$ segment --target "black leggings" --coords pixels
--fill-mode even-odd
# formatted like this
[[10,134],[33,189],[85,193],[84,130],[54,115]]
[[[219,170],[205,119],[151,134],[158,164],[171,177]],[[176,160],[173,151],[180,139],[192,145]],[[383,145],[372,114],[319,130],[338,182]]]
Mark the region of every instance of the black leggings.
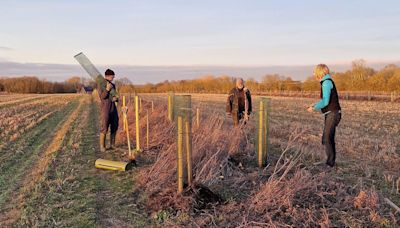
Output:
[[327,157],[327,159],[326,164],[332,167],[335,165],[336,154],[335,141],[335,134],[336,128],[340,122],[341,118],[341,113],[336,111],[329,113],[325,115],[325,122],[323,134],[322,139],[322,144],[325,145],[325,149]]

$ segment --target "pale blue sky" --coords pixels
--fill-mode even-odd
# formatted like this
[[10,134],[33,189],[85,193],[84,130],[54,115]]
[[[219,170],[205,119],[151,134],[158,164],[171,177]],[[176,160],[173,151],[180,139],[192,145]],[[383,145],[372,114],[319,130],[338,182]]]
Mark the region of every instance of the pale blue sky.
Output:
[[73,55],[81,51],[85,52],[96,64],[105,65],[111,64],[158,66],[212,65],[239,66],[304,65],[320,63],[348,63],[355,59],[363,58],[370,62],[383,62],[398,61],[400,53],[400,1],[372,1],[368,0],[346,1],[342,0],[332,1],[290,1],[244,0],[240,1],[210,0],[195,1],[187,0],[98,1],[68,0],[37,0],[33,1],[9,0],[0,0],[0,61],[7,61],[23,63],[43,63],[76,64]]

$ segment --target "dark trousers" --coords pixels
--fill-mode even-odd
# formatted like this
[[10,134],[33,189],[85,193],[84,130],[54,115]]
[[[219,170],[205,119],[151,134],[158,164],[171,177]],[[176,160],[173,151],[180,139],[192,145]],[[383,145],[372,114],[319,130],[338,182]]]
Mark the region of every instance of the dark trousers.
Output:
[[241,120],[244,118],[244,114],[242,113],[237,113],[233,112],[232,115],[233,120],[234,124],[234,126],[238,126],[240,122],[240,120]]
[[112,134],[116,133],[118,129],[118,125],[119,121],[118,112],[114,111],[115,112],[107,113],[109,114],[102,113],[101,118],[101,133],[107,134],[108,129],[110,126],[110,130],[111,134]]
[[340,122],[341,118],[341,113],[336,111],[335,112],[331,112],[325,115],[325,122],[323,134],[322,139],[322,143],[325,147],[325,151],[327,156],[327,159],[326,164],[332,167],[335,165],[336,154],[335,141],[335,134],[336,128]]

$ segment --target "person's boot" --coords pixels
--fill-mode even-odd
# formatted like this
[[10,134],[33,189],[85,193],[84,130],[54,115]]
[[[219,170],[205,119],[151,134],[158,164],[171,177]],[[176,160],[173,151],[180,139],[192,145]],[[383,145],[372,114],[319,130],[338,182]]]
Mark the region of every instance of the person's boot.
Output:
[[105,142],[106,136],[106,134],[105,133],[101,133],[100,136],[100,152],[105,152],[106,150]]
[[116,148],[115,145],[116,133],[111,133],[110,136],[110,148],[108,149],[114,150]]

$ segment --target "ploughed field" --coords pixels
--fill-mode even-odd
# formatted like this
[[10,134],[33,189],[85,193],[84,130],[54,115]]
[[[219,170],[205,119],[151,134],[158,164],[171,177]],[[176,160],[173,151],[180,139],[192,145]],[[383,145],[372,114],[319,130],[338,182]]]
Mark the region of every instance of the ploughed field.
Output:
[[[192,126],[193,164],[194,185],[186,188],[182,195],[177,195],[176,172],[176,125],[167,119],[167,94],[141,94],[140,119],[140,142],[142,150],[137,159],[138,167],[126,172],[117,172],[95,169],[94,162],[97,158],[127,161],[126,135],[122,128],[122,115],[117,140],[118,149],[100,153],[99,148],[99,101],[96,95],[52,94],[48,95],[0,95],[0,226],[58,226],[62,227],[81,226],[122,227],[163,226],[260,226],[396,226],[400,225],[400,213],[387,203],[387,199],[400,206],[400,103],[365,101],[342,101],[342,119],[337,131],[337,169],[328,169],[318,162],[326,160],[321,141],[323,118],[319,113],[309,114],[305,108],[316,100],[305,98],[270,97],[268,164],[265,168],[257,168],[255,149],[257,126],[255,113],[258,109],[258,97],[253,97],[253,113],[248,124],[242,128],[232,128],[232,120],[225,116],[225,95],[192,95],[193,122]],[[128,117],[131,145],[135,147],[135,124],[133,98],[127,93]],[[146,146],[146,117],[149,112],[149,144]],[[200,126],[196,122],[196,108],[200,112]]]

